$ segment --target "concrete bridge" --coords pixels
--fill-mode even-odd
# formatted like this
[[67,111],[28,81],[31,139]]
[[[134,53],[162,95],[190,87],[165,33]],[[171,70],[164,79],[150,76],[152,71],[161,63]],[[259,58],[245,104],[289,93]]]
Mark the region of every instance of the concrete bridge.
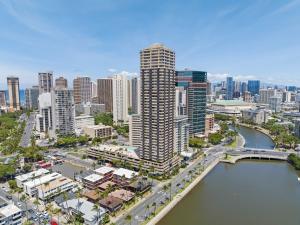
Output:
[[237,161],[243,159],[254,159],[273,160],[287,160],[288,156],[291,153],[285,152],[280,152],[272,150],[262,150],[256,149],[254,150],[246,149],[241,151],[236,151],[230,150],[232,151],[227,151],[227,158],[224,159],[223,162],[235,163]]

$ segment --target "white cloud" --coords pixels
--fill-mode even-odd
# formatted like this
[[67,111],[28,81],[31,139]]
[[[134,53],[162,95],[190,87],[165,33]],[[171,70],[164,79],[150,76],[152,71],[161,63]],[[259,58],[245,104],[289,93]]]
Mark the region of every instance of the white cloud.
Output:
[[[212,81],[210,82],[218,81],[222,81],[226,80],[227,77],[232,75],[230,75],[225,73],[208,73],[208,80]],[[244,81],[249,80],[256,79],[256,76],[250,75],[236,75],[232,76],[235,80]]]
[[117,71],[117,69],[111,68],[107,70],[109,71],[108,72],[112,73],[116,73]]

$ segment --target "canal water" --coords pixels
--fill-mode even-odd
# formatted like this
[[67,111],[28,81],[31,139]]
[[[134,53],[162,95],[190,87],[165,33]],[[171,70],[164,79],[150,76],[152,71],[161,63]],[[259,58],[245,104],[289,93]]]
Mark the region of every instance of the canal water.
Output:
[[218,164],[214,170],[206,177],[164,218],[157,225],[300,225],[300,182],[296,179],[299,176],[292,166],[284,162],[266,161],[251,161],[246,160],[233,164]]
[[[300,225],[300,183],[297,178],[300,177],[300,173],[286,162],[272,161],[260,161],[242,160],[235,164],[230,164],[220,163],[168,214],[157,225]],[[237,130],[245,139],[246,143],[245,147],[255,148],[274,149],[274,143],[268,136],[260,132],[250,128],[239,126]]]
[[[252,148],[270,149],[274,149],[275,145],[272,139],[267,135],[254,129],[242,126],[237,126],[236,129],[245,139],[245,147]],[[230,126],[231,129],[234,129],[232,128],[234,127]]]

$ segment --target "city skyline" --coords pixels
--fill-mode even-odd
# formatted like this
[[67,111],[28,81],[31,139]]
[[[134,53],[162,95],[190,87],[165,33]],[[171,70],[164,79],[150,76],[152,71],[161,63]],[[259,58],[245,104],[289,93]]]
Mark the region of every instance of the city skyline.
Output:
[[264,82],[291,85],[299,85],[300,81],[297,75],[297,59],[299,55],[297,37],[300,31],[297,25],[300,2],[296,0],[282,3],[251,1],[218,3],[210,3],[206,1],[192,1],[187,6],[178,1],[165,1],[159,4],[154,2],[138,1],[107,2],[91,1],[91,5],[79,1],[66,8],[66,2],[60,1],[39,2],[30,0],[21,2],[9,1],[1,1],[0,17],[3,29],[0,36],[2,50],[0,54],[0,81],[1,89],[5,89],[5,81],[7,76],[18,76],[20,80],[20,88],[33,86],[38,81],[27,78],[35,77],[38,72],[53,70],[56,77],[63,76],[70,80],[77,76],[89,76],[93,80],[120,72],[137,75],[139,71],[138,53],[141,48],[156,42],[161,42],[175,50],[177,58],[176,65],[176,70],[181,70],[187,67],[192,69],[208,71],[208,79],[213,81],[224,80],[228,74],[238,80],[258,79]]

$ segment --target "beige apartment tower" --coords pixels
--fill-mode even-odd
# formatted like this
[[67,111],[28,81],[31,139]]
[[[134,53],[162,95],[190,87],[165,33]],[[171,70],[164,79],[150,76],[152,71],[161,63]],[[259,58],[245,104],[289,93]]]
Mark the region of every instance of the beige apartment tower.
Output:
[[108,112],[113,112],[113,83],[111,78],[106,78],[102,79],[98,79],[97,82],[97,91],[98,103],[101,104],[105,104],[105,111]]
[[73,82],[74,100],[75,104],[84,104],[88,102],[91,102],[91,81],[90,77],[76,77]]
[[7,78],[8,95],[9,97],[9,111],[13,112],[16,111],[20,110],[20,102],[19,85],[19,78],[17,77],[8,77]]
[[67,88],[68,86],[67,79],[64,78],[64,77],[60,77],[56,79],[55,82],[55,87],[58,88]]
[[174,165],[173,159],[174,153],[174,124],[175,106],[175,52],[161,44],[154,44],[140,51],[140,62],[141,84],[141,114],[142,136],[140,157],[145,160],[153,162],[153,164],[157,171],[164,172],[170,170]]

